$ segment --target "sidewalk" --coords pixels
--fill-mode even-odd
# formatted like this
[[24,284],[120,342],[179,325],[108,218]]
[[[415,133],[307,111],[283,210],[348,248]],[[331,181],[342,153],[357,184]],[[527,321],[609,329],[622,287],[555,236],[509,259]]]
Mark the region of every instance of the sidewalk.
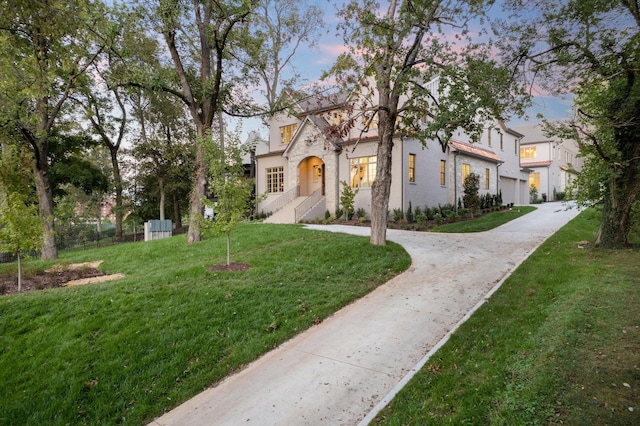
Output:
[[[451,332],[485,301],[488,297],[517,266],[547,238],[578,214],[577,208],[567,210],[563,203],[539,204],[537,210],[489,232],[466,234],[445,234],[391,230],[387,234],[388,239],[402,245],[412,257],[412,267],[363,298],[344,308],[320,324],[299,335],[275,349],[237,373],[152,422],[149,426],[188,425],[346,425],[367,424],[376,414],[426,361],[429,355],[445,342]],[[369,235],[369,228],[334,225],[309,225],[313,229]]]

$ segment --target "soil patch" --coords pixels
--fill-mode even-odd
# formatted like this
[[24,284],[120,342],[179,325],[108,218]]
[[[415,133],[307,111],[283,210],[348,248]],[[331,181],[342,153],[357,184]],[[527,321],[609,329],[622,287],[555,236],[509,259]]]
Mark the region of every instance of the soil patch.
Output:
[[[22,278],[22,292],[63,287],[67,286],[87,284],[96,282],[100,282],[123,277],[123,274],[108,275],[97,269],[101,261],[87,263],[66,265],[56,265],[50,269],[42,272],[27,275]],[[18,293],[18,289],[17,274],[0,276],[0,295],[5,295]]]
[[230,264],[219,264],[211,266],[208,270],[211,272],[226,271],[233,272],[244,271],[250,269],[250,265],[246,263],[231,262]]

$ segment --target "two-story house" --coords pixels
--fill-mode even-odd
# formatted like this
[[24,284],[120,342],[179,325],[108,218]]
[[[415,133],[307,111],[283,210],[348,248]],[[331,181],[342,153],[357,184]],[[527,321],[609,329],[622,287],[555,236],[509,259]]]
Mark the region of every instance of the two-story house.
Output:
[[583,160],[579,155],[579,148],[577,142],[573,140],[563,140],[545,135],[542,126],[538,124],[513,127],[514,129],[523,135],[520,145],[520,155],[522,167],[532,170],[529,174],[529,184],[537,187],[540,198],[545,193],[547,201],[554,201],[558,192],[565,192],[574,178],[582,169]]
[[[295,103],[295,113],[277,115],[271,120],[268,146],[256,152],[256,192],[267,196],[259,203],[258,212],[274,212],[271,221],[289,223],[323,217],[327,210],[333,215],[340,203],[343,182],[358,190],[355,200],[355,209],[362,208],[371,213],[371,188],[376,172],[376,155],[378,139],[376,123],[362,118],[343,133],[334,131],[346,117],[347,111],[357,117],[360,112],[351,108],[352,99],[344,95],[326,99],[303,99]],[[456,205],[463,194],[463,182],[468,173],[477,173],[481,182],[480,193],[496,194],[501,190],[503,203],[528,204],[528,173],[521,169],[519,158],[519,139],[523,136],[499,122],[488,123],[479,142],[471,143],[469,136],[462,131],[455,133],[444,150],[436,141],[428,142],[425,148],[420,141],[409,136],[397,136],[392,153],[392,185],[389,206],[390,211],[397,208],[407,211],[410,202],[413,207],[434,207],[448,203]]]

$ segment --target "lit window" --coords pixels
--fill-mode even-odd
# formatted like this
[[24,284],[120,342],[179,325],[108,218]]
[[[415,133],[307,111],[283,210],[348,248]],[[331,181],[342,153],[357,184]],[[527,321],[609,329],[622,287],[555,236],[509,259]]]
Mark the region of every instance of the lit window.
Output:
[[440,160],[440,185],[444,186],[445,184],[446,186],[446,160]]
[[487,168],[485,170],[485,189],[489,189],[490,187],[490,170],[491,169]]
[[534,146],[532,147],[521,147],[520,150],[520,157],[526,159],[535,159],[536,157],[536,147]]
[[540,173],[538,172],[534,172],[536,173],[530,173],[529,176],[529,186],[533,185],[538,189],[540,189]]
[[275,167],[273,168],[267,168],[266,171],[267,193],[275,193],[284,192],[284,174],[283,167]]
[[415,183],[415,161],[416,155],[414,154],[409,154],[409,182]]
[[363,157],[350,159],[350,179],[352,188],[366,188],[371,186],[375,178],[377,160],[375,156]]
[[470,174],[470,164],[463,163],[462,166],[461,170],[462,172],[462,181],[463,183]]
[[343,122],[344,121],[342,112],[334,112],[332,115],[332,120],[334,125],[337,125]]
[[281,139],[281,143],[284,144],[288,144],[291,140],[298,126],[297,124],[293,124],[289,125],[280,127]]

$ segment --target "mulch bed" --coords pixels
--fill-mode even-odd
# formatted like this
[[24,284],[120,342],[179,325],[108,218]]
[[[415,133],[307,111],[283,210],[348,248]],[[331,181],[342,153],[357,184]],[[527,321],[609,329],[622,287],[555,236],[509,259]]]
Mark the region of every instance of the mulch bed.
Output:
[[234,272],[244,271],[250,269],[250,265],[246,263],[231,262],[228,266],[227,263],[214,265],[207,269],[211,272],[225,271]]
[[[70,281],[86,278],[96,277],[105,275],[106,274],[95,268],[86,268],[62,270],[60,271],[50,271],[22,277],[22,292],[54,288],[63,287]],[[18,289],[17,274],[15,275],[6,275],[0,276],[0,295],[5,295],[18,293]]]

